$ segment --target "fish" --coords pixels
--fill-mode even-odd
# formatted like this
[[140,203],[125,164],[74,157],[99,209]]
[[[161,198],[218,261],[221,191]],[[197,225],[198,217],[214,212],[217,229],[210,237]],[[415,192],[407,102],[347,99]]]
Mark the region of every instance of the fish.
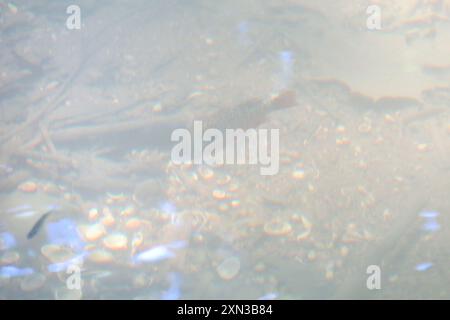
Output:
[[27,239],[29,239],[29,240],[36,236],[44,224],[46,220],[53,211],[54,210],[50,210],[43,214],[33,226],[30,230],[27,235]]
[[225,110],[221,109],[208,116],[204,120],[204,129],[213,128],[223,131],[227,129],[245,129],[255,128],[266,121],[269,114],[275,111],[289,108],[297,105],[296,96],[295,92],[291,90],[284,91],[274,98],[267,102],[264,102],[259,99],[252,99],[233,107]]

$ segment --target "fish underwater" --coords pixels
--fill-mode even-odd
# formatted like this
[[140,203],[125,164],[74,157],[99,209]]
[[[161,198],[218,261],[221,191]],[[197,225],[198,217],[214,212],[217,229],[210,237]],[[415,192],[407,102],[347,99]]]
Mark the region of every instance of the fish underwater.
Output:
[[276,111],[293,107],[297,105],[296,95],[294,91],[288,90],[281,93],[267,102],[264,102],[259,99],[252,99],[231,108],[225,110],[221,109],[208,116],[204,121],[205,125],[204,124],[205,129],[212,128],[221,130],[230,129],[244,129],[255,128],[266,121],[269,114]]
[[29,240],[35,237],[43,226],[50,215],[51,214],[57,210],[61,208],[59,205],[52,204],[54,205],[49,205],[46,212],[39,218],[30,230],[27,235],[27,239]]
[[29,239],[29,240],[35,237],[38,233],[42,227],[49,216],[53,211],[54,210],[50,210],[43,214],[37,221],[30,230],[27,235],[27,239]]

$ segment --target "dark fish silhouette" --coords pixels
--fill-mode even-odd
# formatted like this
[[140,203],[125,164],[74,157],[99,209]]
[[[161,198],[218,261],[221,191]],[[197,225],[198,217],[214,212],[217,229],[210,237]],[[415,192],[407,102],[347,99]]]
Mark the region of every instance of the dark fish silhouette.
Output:
[[240,104],[234,107],[223,110],[223,109],[217,111],[205,119],[204,129],[213,128],[221,130],[230,129],[244,129],[255,128],[265,121],[268,115],[272,112],[292,107],[297,105],[296,96],[294,91],[284,91],[278,96],[267,102],[264,102],[258,99],[253,99]]
[[35,236],[36,236],[44,224],[49,215],[54,211],[52,210],[49,211],[43,214],[33,226],[27,235],[27,239],[31,239]]

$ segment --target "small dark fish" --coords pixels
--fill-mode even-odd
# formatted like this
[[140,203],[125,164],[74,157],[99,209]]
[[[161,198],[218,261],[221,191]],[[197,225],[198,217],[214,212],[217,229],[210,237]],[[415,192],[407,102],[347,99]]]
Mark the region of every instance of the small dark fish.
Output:
[[35,236],[37,235],[37,234],[44,224],[49,215],[54,211],[52,210],[50,210],[42,215],[40,219],[36,222],[28,233],[27,235],[27,239],[31,239]]
[[205,120],[205,129],[212,128],[218,129],[222,131],[226,129],[243,129],[256,128],[265,121],[268,115],[272,112],[293,107],[297,105],[296,96],[295,92],[289,90],[281,93],[276,97],[267,102],[256,99],[252,99],[236,106],[225,110],[222,109],[215,112]]

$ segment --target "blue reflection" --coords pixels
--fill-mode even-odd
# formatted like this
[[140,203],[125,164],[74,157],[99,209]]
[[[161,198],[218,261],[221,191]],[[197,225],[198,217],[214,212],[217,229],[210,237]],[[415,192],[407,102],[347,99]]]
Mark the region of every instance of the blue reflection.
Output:
[[32,209],[32,207],[30,205],[26,204],[22,205],[21,205],[11,208],[10,208],[5,211],[10,214],[19,213],[24,211],[28,211]]
[[279,52],[279,57],[281,64],[282,71],[283,75],[289,76],[292,74],[294,62],[294,59],[292,51],[286,50]]
[[37,255],[36,251],[35,251],[32,249],[28,249],[27,252],[28,257],[35,258],[37,257]]
[[12,266],[5,266],[0,268],[0,277],[2,278],[6,278],[21,277],[30,275],[34,273],[34,270],[30,268],[20,268]]
[[175,257],[175,254],[165,246],[156,246],[151,249],[138,253],[133,259],[134,264],[135,263],[153,263],[168,259]]
[[415,266],[415,270],[421,272],[425,271],[429,269],[433,266],[433,263],[431,262],[422,262],[424,263],[420,263]]
[[176,213],[177,210],[175,205],[171,202],[169,201],[165,201],[161,203],[159,207],[160,207],[160,210],[166,213]]
[[0,250],[7,250],[13,248],[17,245],[17,243],[16,239],[12,233],[7,232],[4,232],[0,233]]
[[421,228],[423,231],[428,232],[435,232],[439,230],[440,229],[440,225],[437,220],[437,218],[440,214],[439,212],[431,210],[424,210],[419,213],[419,216],[424,219],[424,222]]
[[169,201],[164,201],[159,205],[159,209],[163,212],[170,215],[172,225],[173,224],[180,224],[181,222],[177,214],[178,213],[177,210],[176,206],[171,202]]
[[419,216],[425,218],[437,218],[439,216],[439,212],[435,211],[423,211],[419,213]]
[[134,256],[132,260],[135,264],[144,263],[154,263],[169,259],[174,258],[176,254],[175,254],[174,250],[183,248],[187,246],[187,242],[182,240],[178,241],[175,241],[169,244],[156,246],[148,250],[139,253]]
[[66,261],[58,263],[54,263],[47,266],[47,270],[50,272],[55,273],[60,272],[64,272],[72,265],[82,265],[84,261],[84,259],[87,254],[85,251],[77,256]]
[[82,250],[85,245],[79,234],[77,230],[76,223],[71,219],[66,218],[53,222],[49,222],[46,229],[47,233],[47,237],[50,243],[60,245],[68,246],[76,250]]
[[248,22],[244,20],[238,23],[237,28],[238,40],[239,44],[243,46],[247,46],[251,44],[251,39],[250,41],[249,33],[250,27]]
[[161,297],[162,300],[178,300],[181,296],[181,288],[180,290],[181,282],[181,277],[179,273],[170,273],[169,276],[169,280],[170,284],[169,288],[165,291],[163,293]]
[[289,50],[284,50],[278,53],[278,58],[280,65],[280,72],[279,76],[280,86],[279,90],[285,89],[290,86],[290,85],[292,81],[294,70],[294,65],[295,61],[293,52]]
[[278,298],[278,293],[274,292],[269,292],[271,293],[268,293],[258,298],[258,300],[273,300]]
[[35,215],[36,215],[37,212],[33,210],[28,210],[30,211],[25,211],[14,214],[14,217],[21,219],[24,219],[29,218]]
[[440,229],[440,225],[436,220],[432,219],[428,219],[422,226],[422,230],[426,231],[427,232],[435,232],[439,230]]

